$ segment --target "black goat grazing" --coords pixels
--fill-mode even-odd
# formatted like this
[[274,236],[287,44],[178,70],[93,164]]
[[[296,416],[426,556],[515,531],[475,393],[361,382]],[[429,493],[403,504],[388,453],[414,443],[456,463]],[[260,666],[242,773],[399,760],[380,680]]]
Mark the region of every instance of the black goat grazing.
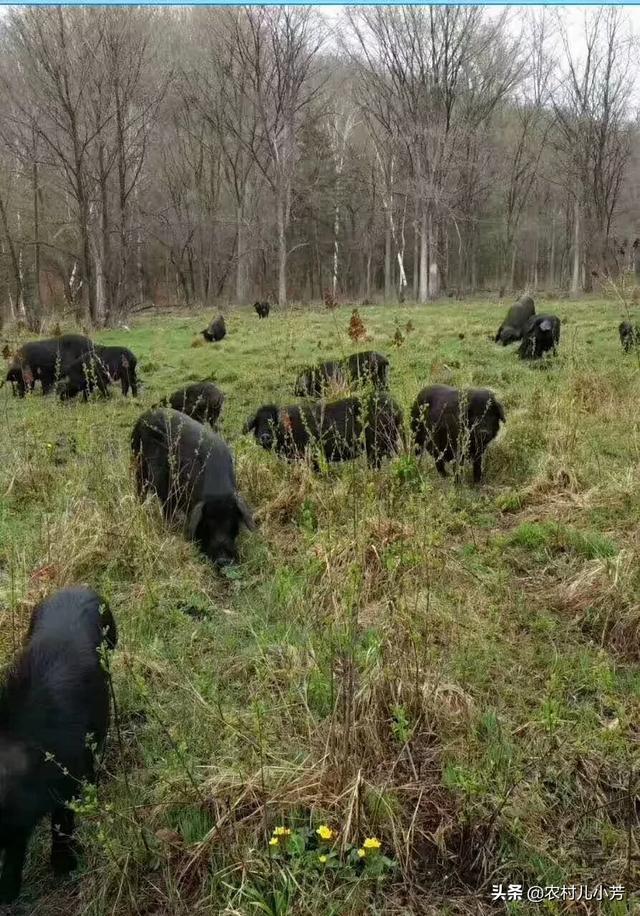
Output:
[[534,300],[528,296],[524,296],[509,308],[508,312],[495,337],[495,342],[501,342],[504,347],[521,339],[524,329],[529,321],[535,314]]
[[243,432],[253,432],[257,442],[266,450],[273,450],[289,460],[301,459],[310,453],[315,467],[318,467],[318,452],[329,462],[340,462],[354,459],[364,452],[371,466],[378,467],[384,458],[396,453],[404,438],[402,410],[387,392],[374,391],[367,399],[351,397],[327,403],[323,402],[282,407],[272,404],[262,405],[246,423]]
[[41,603],[33,612],[25,646],[14,662],[0,690],[0,849],[4,854],[0,886],[0,902],[11,903],[20,892],[24,861],[31,834],[41,819],[50,814],[52,833],[51,864],[54,872],[62,874],[75,868],[74,814],[67,804],[81,792],[83,780],[94,781],[94,753],[105,741],[109,720],[109,680],[100,651],[115,648],[117,637],[115,622],[105,602],[89,588],[68,588],[60,591]]
[[136,372],[137,358],[131,350],[120,346],[97,346],[95,349],[104,367],[108,373],[112,381],[120,381],[122,393],[126,397],[130,389],[133,397],[137,397],[138,389],[138,380]]
[[526,360],[533,360],[541,358],[546,352],[551,351],[556,356],[560,337],[560,319],[553,315],[535,315],[527,323],[523,331],[521,343],[518,352],[520,358]]
[[224,402],[224,393],[212,382],[203,381],[188,385],[176,391],[169,397],[160,402],[160,406],[168,405],[203,424],[208,422],[215,430]]
[[619,334],[621,343],[623,350],[627,353],[640,344],[640,325],[633,325],[628,321],[622,321],[619,326]]
[[389,361],[385,356],[374,351],[362,351],[340,360],[329,360],[302,370],[297,377],[294,387],[294,393],[298,396],[322,397],[327,387],[332,384],[344,384],[350,381],[361,382],[369,382],[378,388],[384,388],[388,385],[389,369]]
[[226,326],[224,318],[221,314],[210,323],[208,327],[201,332],[206,341],[211,342],[217,342],[223,339],[226,335]]
[[426,451],[433,455],[438,473],[442,476],[447,476],[445,464],[454,460],[459,466],[467,457],[472,460],[474,482],[479,483],[482,478],[484,451],[499,432],[500,424],[506,421],[504,409],[493,392],[487,389],[473,389],[463,392],[449,386],[434,385],[425,388],[418,394],[411,411],[411,425],[416,451],[420,453]]
[[63,377],[67,366],[94,349],[92,341],[84,335],[69,334],[47,339],[33,341],[23,344],[15,353],[5,379],[13,384],[15,392],[22,398],[27,390],[32,391],[36,382],[40,381],[43,394],[52,391],[57,381]]
[[259,318],[263,319],[269,317],[270,309],[270,305],[268,301],[261,302],[255,301],[254,308]]
[[75,397],[81,393],[85,402],[96,387],[104,398],[110,396],[109,387],[111,380],[109,373],[96,352],[92,351],[80,357],[69,364],[63,369],[63,375],[57,384],[57,391],[61,400],[67,400]]
[[150,410],[139,418],[132,433],[131,445],[136,464],[136,483],[139,496],[143,498],[148,491],[155,491],[161,503],[165,518],[172,519],[178,513],[184,516],[186,533],[215,565],[224,566],[236,560],[238,555],[236,544],[241,525],[252,531],[256,526],[247,504],[237,490],[232,452],[222,438],[185,414],[171,409]]

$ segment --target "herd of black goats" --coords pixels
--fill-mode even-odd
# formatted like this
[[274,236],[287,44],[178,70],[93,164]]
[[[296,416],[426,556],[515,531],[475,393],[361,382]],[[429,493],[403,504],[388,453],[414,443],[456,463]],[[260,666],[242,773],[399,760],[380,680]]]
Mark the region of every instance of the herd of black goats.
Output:
[[[87,587],[61,589],[34,609],[25,643],[0,687],[0,851],[3,855],[0,902],[11,902],[19,895],[27,844],[38,821],[50,814],[52,831],[51,865],[55,873],[67,873],[75,867],[74,814],[69,804],[85,780],[94,781],[94,755],[103,746],[108,728],[110,686],[106,651],[116,648],[116,623],[103,598]],[[237,558],[236,542],[241,526],[256,528],[250,509],[237,491],[232,452],[215,430],[223,402],[223,394],[212,382],[200,382],[178,390],[136,420],[131,439],[138,495],[156,492],[167,519],[184,516],[186,533],[215,565],[224,566]],[[405,437],[402,411],[388,392],[389,361],[380,353],[366,351],[304,369],[295,381],[294,394],[311,399],[297,406],[262,405],[244,426],[262,447],[292,460],[310,457],[316,469],[320,455],[330,462],[349,460],[362,453],[373,466],[397,452]],[[137,395],[136,357],[125,347],[100,347],[83,335],[65,335],[23,344],[14,354],[6,378],[21,397],[39,381],[44,394],[56,387],[61,399],[88,394],[95,388],[107,396],[109,382],[120,381],[123,394]],[[445,464],[470,459],[475,483],[481,480],[484,453],[505,420],[504,409],[490,389],[459,390],[434,384],[420,391],[411,409],[411,432],[416,451],[432,453],[439,474],[446,476]],[[504,345],[520,341],[519,356],[536,360],[559,346],[560,320],[554,315],[536,315],[532,298],[524,297],[510,308],[494,339]],[[332,383],[367,382],[366,394],[332,401],[322,400]],[[618,330],[625,351],[640,343],[640,329],[624,321]],[[217,317],[203,333],[207,341],[219,341],[227,334],[223,317]],[[269,317],[269,303],[254,304],[260,318]]]

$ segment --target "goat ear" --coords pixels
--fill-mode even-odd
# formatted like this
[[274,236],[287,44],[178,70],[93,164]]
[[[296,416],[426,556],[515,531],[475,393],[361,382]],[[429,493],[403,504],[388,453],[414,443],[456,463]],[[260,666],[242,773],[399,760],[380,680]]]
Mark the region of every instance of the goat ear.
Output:
[[247,419],[244,425],[242,430],[243,434],[247,434],[255,428],[257,421],[257,413]]
[[257,526],[252,513],[242,495],[236,492],[235,496],[236,504],[240,513],[243,522],[249,531],[255,531]]
[[204,504],[203,502],[198,502],[193,508],[188,518],[187,525],[187,532],[190,539],[194,539],[203,516]]

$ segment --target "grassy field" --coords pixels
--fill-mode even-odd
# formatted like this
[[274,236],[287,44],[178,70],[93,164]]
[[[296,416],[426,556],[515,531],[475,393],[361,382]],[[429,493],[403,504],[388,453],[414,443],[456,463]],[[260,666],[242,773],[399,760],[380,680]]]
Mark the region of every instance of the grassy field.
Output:
[[[358,461],[317,474],[267,454],[241,432],[244,420],[261,402],[289,403],[297,365],[351,352],[348,309],[287,312],[261,322],[249,311],[231,313],[226,340],[217,345],[194,345],[206,316],[153,318],[95,336],[102,343],[123,343],[137,354],[144,387],[137,402],[115,391],[108,403],[64,404],[36,393],[23,402],[0,390],[0,648],[7,660],[18,644],[35,601],[59,586],[85,581],[106,596],[117,618],[121,641],[111,663],[119,716],[111,732],[98,794],[82,801],[83,868],[65,885],[55,885],[48,870],[48,832],[43,825],[32,847],[19,916],[166,916],[225,914],[447,914],[491,912],[491,885],[624,884],[629,895],[638,885],[640,690],[640,367],[635,355],[623,356],[617,337],[620,310],[613,302],[562,302],[540,305],[564,319],[559,358],[533,367],[490,341],[507,307],[485,302],[361,308],[371,347],[390,356],[392,392],[407,411],[419,388],[432,381],[493,387],[505,406],[508,421],[488,454],[484,486],[438,479],[432,460],[402,456],[374,472]],[[256,511],[261,528],[241,541],[241,563],[221,577],[178,532],[166,529],[154,500],[140,506],[132,487],[128,436],[139,412],[186,381],[213,378],[227,395],[220,429],[235,451],[241,490]],[[628,913],[633,901],[619,903],[509,905],[511,912]],[[378,837],[382,849],[357,854],[366,837]],[[269,846],[277,825],[293,831]],[[325,824],[336,839],[324,842],[316,831]],[[397,327],[405,341],[392,344]]]

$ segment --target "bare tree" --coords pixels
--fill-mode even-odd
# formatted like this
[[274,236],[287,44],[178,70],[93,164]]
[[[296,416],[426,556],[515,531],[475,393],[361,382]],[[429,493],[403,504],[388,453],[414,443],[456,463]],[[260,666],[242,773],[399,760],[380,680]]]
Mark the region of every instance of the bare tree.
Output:
[[572,291],[576,294],[581,283],[585,292],[592,288],[592,271],[609,269],[612,223],[631,150],[631,129],[628,113],[632,82],[629,77],[634,47],[625,26],[624,12],[614,7],[602,7],[584,15],[584,57],[576,52],[562,17],[557,16],[567,68],[555,91],[553,102],[557,127],[557,150],[574,198],[574,257]]
[[256,161],[253,153],[258,147],[257,135],[260,123],[258,109],[250,101],[250,61],[234,53],[233,32],[237,25],[235,18],[224,17],[222,23],[216,10],[195,10],[194,15],[194,29],[200,34],[193,37],[201,52],[188,69],[187,78],[191,97],[197,105],[201,115],[210,126],[218,144],[224,176],[235,203],[235,300],[239,303],[247,302],[248,280],[251,255],[251,206],[255,181]]
[[[103,39],[102,19],[89,15],[87,10],[63,10],[59,7],[45,10],[27,9],[10,12],[9,51],[11,56],[5,61],[4,84],[16,109],[26,124],[35,131],[48,155],[58,168],[66,189],[75,202],[84,295],[84,316],[96,318],[95,286],[90,233],[91,210],[90,180],[88,174],[89,147],[96,135],[96,123],[89,118],[88,79]],[[19,68],[22,79],[17,86],[10,80],[8,70],[11,66]],[[71,14],[75,20],[70,28]]]
[[333,158],[335,173],[334,208],[333,243],[332,294],[335,300],[338,292],[338,285],[340,261],[340,242],[342,201],[343,189],[342,184],[349,141],[357,119],[357,113],[350,95],[346,102],[338,100],[335,106],[329,126],[329,135],[331,142],[331,154]]
[[[10,258],[10,262],[12,270],[16,308],[19,309],[22,302],[23,304],[23,275],[18,255],[17,248],[9,221],[8,212],[8,198],[4,197],[0,189],[0,225],[2,229]],[[4,309],[0,309],[0,329],[4,323],[5,318]],[[8,302],[12,303],[10,297]]]
[[5,93],[11,104],[14,131],[20,130],[33,150],[32,169],[35,245],[38,278],[40,258],[39,166],[42,162],[54,175],[62,193],[73,199],[83,295],[83,315],[99,325],[121,311],[125,300],[126,263],[130,242],[128,203],[144,160],[148,127],[162,90],[145,84],[143,76],[148,59],[148,14],[135,11],[68,9],[58,9],[13,11],[10,15],[6,43],[8,52],[2,77]]
[[248,135],[235,124],[227,124],[249,152],[273,192],[276,215],[278,266],[278,299],[280,306],[287,303],[287,235],[291,213],[291,195],[298,155],[297,137],[302,117],[319,97],[321,85],[314,70],[315,62],[323,40],[314,12],[308,8],[282,8],[251,8],[230,13],[233,18],[226,32],[230,59],[247,78],[242,85],[243,96],[254,110],[258,127]]
[[500,182],[504,190],[504,229],[501,254],[501,291],[508,287],[514,290],[519,227],[539,175],[542,157],[553,122],[549,114],[550,84],[554,61],[548,49],[551,29],[548,12],[544,10],[539,14],[530,17],[527,24],[530,53],[527,72],[521,83],[520,91],[515,93],[506,113],[505,133],[508,139],[503,158],[505,169]]
[[445,289],[555,284],[589,289],[592,273],[633,263],[640,192],[640,162],[632,142],[639,130],[630,107],[636,69],[630,32],[620,11],[597,9],[585,18],[583,48],[562,20],[548,13],[523,18],[523,29],[515,36],[513,13],[490,15],[478,7],[349,8],[341,17],[333,43],[322,44],[329,23],[319,11],[296,8],[247,8],[191,10],[77,8],[14,9],[0,19],[0,280],[6,318],[25,319],[35,331],[55,308],[96,324],[116,322],[140,300],[201,306],[216,300],[246,303],[251,295],[316,298],[327,292],[337,297],[433,298]]
[[[145,166],[152,126],[172,76],[171,70],[159,73],[151,40],[154,18],[151,10],[125,10],[109,9],[106,23],[104,49],[104,69],[109,88],[112,117],[109,123],[116,185],[113,191],[116,230],[112,233],[118,240],[118,253],[109,279],[111,315],[116,318],[125,313],[135,285],[129,280],[129,262],[134,236],[138,238],[138,231],[134,225],[132,204]],[[135,216],[140,220],[139,211]]]
[[390,136],[396,133],[403,138],[412,169],[420,226],[418,298],[422,301],[438,295],[440,287],[438,228],[450,204],[452,164],[456,147],[466,133],[487,122],[496,107],[514,85],[521,68],[513,45],[502,38],[503,23],[500,18],[492,24],[486,23],[482,10],[475,8],[429,6],[350,10],[348,16],[355,42],[354,57],[360,64],[369,109]]

